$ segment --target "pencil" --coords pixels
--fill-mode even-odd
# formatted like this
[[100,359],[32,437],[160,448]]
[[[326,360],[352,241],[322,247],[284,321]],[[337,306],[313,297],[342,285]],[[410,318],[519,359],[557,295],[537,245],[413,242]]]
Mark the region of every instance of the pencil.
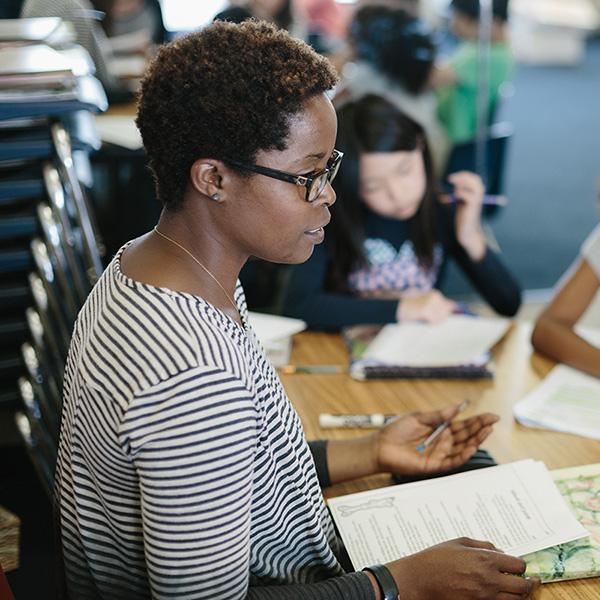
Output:
[[[421,453],[438,438],[445,429],[451,424],[451,420],[447,420],[437,426],[434,430],[423,442],[419,443],[416,447],[417,452]],[[465,410],[470,403],[469,399],[466,399],[459,405],[457,414],[459,414]]]
[[[482,205],[487,206],[506,206],[508,203],[506,196],[500,195],[485,195],[482,199]],[[455,204],[460,202],[460,199],[458,199],[452,194],[445,194],[441,196],[441,204]]]
[[295,365],[289,364],[280,367],[279,371],[283,374],[332,374],[343,373],[347,371],[347,367],[343,365]]

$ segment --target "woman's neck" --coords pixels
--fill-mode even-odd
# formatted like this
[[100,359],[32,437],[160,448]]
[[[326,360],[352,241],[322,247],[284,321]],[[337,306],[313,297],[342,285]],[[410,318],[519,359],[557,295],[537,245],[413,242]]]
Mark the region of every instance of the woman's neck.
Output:
[[162,243],[169,246],[171,252],[175,251],[184,258],[182,265],[186,264],[195,266],[194,271],[199,274],[204,285],[212,282],[232,299],[239,274],[248,257],[233,248],[230,242],[219,235],[218,228],[211,226],[210,216],[204,215],[200,220],[182,210],[174,213],[164,211],[160,218],[156,228]]

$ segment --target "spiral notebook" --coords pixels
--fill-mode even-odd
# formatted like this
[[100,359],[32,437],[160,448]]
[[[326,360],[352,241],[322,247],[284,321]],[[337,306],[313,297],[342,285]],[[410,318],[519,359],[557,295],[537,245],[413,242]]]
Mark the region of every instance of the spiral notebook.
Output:
[[350,375],[357,380],[396,378],[479,379],[493,377],[493,363],[490,350],[505,334],[511,323],[505,319],[488,319],[474,316],[454,315],[441,324],[410,323],[379,326],[355,326],[344,329],[342,333],[350,352]]

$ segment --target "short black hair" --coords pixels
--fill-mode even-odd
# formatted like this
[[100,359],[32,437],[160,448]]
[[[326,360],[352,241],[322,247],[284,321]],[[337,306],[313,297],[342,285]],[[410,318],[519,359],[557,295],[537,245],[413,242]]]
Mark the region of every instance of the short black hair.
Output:
[[[479,0],[452,0],[451,5],[452,9],[474,20],[479,20],[480,14],[480,4]],[[492,0],[492,13],[495,18],[505,22],[508,20],[509,4],[509,0]]]
[[328,60],[317,54],[305,43],[292,37],[285,31],[265,22],[249,21],[239,24],[218,21],[198,32],[192,33],[161,47],[142,80],[136,123],[141,133],[155,181],[158,198],[167,209],[174,210],[181,206],[191,166],[200,157],[253,163],[259,150],[285,150],[291,117],[300,111],[308,99],[332,88],[338,80],[335,70]]
[[413,94],[419,94],[426,87],[435,58],[435,45],[429,30],[424,23],[405,10],[384,5],[368,5],[358,10],[350,26],[350,38],[354,45],[357,58],[366,61]]

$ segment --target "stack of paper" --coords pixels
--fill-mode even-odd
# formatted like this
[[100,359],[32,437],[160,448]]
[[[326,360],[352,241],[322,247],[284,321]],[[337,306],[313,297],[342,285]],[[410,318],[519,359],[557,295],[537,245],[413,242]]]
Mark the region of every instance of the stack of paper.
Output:
[[600,379],[588,375],[564,365],[557,365],[540,385],[514,406],[513,412],[517,420],[526,426],[550,429],[579,435],[596,439],[600,439]]
[[373,564],[382,564],[414,553],[439,543],[463,536],[489,541],[505,552],[519,556],[589,536],[588,532],[572,514],[543,463],[531,460],[517,462],[435,479],[389,487],[335,498],[327,502],[353,564],[357,570]]
[[[510,321],[503,319],[494,319],[462,315],[453,315],[440,324],[406,323],[385,325],[362,352],[359,360],[354,360],[351,367],[351,374],[359,380],[379,376],[411,376],[434,377],[489,376],[486,366],[490,359],[489,351],[505,334],[510,325]],[[384,375],[387,370],[390,374]]]
[[0,46],[13,45],[22,45],[33,44],[41,42],[52,45],[55,44],[64,44],[74,40],[74,36],[69,25],[57,17],[48,17],[44,18],[32,18],[4,19],[0,20]]
[[261,313],[249,312],[248,317],[251,326],[256,336],[264,348],[272,364],[276,367],[282,366],[289,363],[293,335],[306,329],[306,323],[302,320]]
[[58,52],[45,45],[40,44],[18,47],[9,47],[0,49],[0,102],[30,102],[36,99],[74,99],[75,76],[67,59]]

